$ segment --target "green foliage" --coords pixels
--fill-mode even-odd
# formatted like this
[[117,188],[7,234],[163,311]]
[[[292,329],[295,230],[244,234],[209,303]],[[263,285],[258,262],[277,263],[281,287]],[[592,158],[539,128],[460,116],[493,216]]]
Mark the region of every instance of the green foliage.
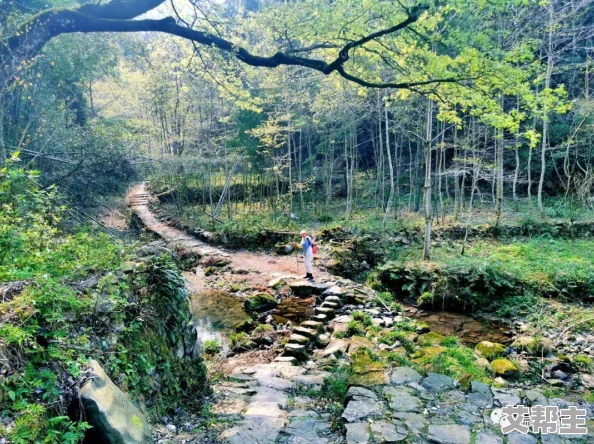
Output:
[[203,345],[204,353],[208,354],[209,355],[214,355],[218,353],[220,351],[221,347],[220,345],[216,339],[209,339],[211,340],[206,340]]
[[458,347],[460,346],[460,342],[458,337],[456,336],[447,336],[441,341],[441,345],[445,347],[452,348]]
[[476,357],[471,349],[464,347],[448,347],[443,352],[418,359],[419,364],[435,372],[444,374],[460,380],[469,378],[473,380],[489,382],[490,378],[485,369],[476,364]]
[[405,299],[437,308],[445,307],[474,310],[479,308],[484,309],[494,302],[501,304],[498,308],[500,314],[512,314],[518,310],[530,310],[536,296],[553,296],[583,300],[594,294],[594,254],[588,240],[555,240],[542,238],[520,243],[503,244],[482,242],[470,245],[465,255],[460,257],[455,250],[444,248],[434,250],[433,263],[419,260],[405,261],[393,261],[379,268],[378,279],[387,288],[398,294],[403,294]]
[[14,442],[79,442],[87,426],[84,422],[73,422],[62,415],[74,398],[73,386],[83,383],[84,370],[89,358],[98,359],[117,385],[135,397],[143,397],[151,412],[158,415],[174,403],[199,403],[206,390],[205,370],[200,360],[190,361],[176,357],[177,344],[182,343],[181,331],[189,324],[189,310],[182,277],[173,261],[168,256],[154,257],[124,267],[126,261],[134,260],[129,247],[118,241],[82,228],[67,232],[61,224],[62,209],[54,205],[56,192],[37,190],[24,171],[11,164],[0,171],[0,233],[13,233],[18,242],[5,255],[0,267],[0,282],[10,285],[23,282],[14,293],[0,301],[0,334],[8,357],[7,372],[0,383],[0,412],[15,419],[9,437]]
[[274,330],[274,328],[271,324],[261,323],[263,324],[258,324],[258,326],[254,329],[254,333],[257,334],[263,333],[270,332]]
[[576,367],[579,371],[586,372],[591,372],[594,368],[594,364],[593,359],[589,357],[584,355],[577,355],[573,357],[572,361],[572,365]]
[[370,314],[363,312],[358,311],[354,311],[352,314],[353,320],[359,322],[365,327],[370,327],[372,324],[372,320]]

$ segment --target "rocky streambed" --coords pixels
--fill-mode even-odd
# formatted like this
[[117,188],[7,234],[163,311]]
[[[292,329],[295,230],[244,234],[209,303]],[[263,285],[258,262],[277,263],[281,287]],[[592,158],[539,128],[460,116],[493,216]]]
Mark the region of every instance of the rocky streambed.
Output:
[[[221,342],[228,341],[228,347],[208,358],[212,375],[216,374],[210,412],[214,419],[209,427],[198,433],[181,433],[182,427],[160,428],[160,442],[299,443],[305,442],[348,443],[395,442],[476,443],[565,442],[567,436],[510,434],[504,437],[500,430],[501,407],[508,405],[578,405],[586,408],[590,419],[593,410],[587,396],[588,371],[575,365],[570,358],[558,354],[564,348],[550,338],[534,337],[508,328],[445,313],[420,312],[414,308],[389,306],[379,300],[373,291],[352,281],[320,272],[316,284],[301,281],[299,266],[294,257],[269,256],[243,252],[227,252],[204,244],[192,237],[154,219],[147,208],[143,208],[146,225],[164,239],[166,247],[187,254],[191,252],[197,259],[191,274],[195,293],[194,324],[220,333]],[[592,440],[589,435],[571,439]]]

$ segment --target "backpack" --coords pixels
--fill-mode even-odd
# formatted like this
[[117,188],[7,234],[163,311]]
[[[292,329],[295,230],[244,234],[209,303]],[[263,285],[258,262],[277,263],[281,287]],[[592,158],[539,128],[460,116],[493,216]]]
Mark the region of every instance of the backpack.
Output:
[[317,244],[312,240],[312,252],[313,254],[317,254],[318,252]]

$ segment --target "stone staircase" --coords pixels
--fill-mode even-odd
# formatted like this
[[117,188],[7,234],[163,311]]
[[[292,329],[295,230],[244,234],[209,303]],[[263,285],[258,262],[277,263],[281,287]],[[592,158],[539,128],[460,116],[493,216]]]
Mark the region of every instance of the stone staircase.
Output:
[[322,292],[319,296],[323,302],[318,306],[314,306],[314,313],[309,320],[304,321],[298,326],[293,329],[288,341],[285,345],[283,353],[274,360],[277,362],[297,362],[306,358],[314,349],[326,347],[330,341],[331,333],[327,329],[328,323],[335,317],[336,313],[343,305],[341,297],[343,293],[342,289],[336,285],[331,286],[326,284],[299,282],[290,285],[293,292],[299,295],[308,295]]

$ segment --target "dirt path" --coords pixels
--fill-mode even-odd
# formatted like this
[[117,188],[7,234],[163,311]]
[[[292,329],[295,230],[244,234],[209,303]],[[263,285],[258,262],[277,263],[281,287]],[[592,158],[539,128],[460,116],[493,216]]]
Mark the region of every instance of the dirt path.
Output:
[[[209,245],[184,232],[158,220],[148,206],[154,198],[147,189],[146,184],[142,183],[131,188],[128,194],[128,201],[129,205],[142,221],[148,230],[157,234],[168,244],[172,247],[179,247],[196,252],[202,257],[222,257],[229,260],[231,268],[268,278],[282,275],[286,278],[301,278],[305,271],[302,259],[294,255],[286,256],[272,256],[264,254],[244,251],[229,251]],[[324,273],[317,273],[321,281],[328,281],[332,277]],[[257,280],[263,280],[253,276],[249,276]]]

